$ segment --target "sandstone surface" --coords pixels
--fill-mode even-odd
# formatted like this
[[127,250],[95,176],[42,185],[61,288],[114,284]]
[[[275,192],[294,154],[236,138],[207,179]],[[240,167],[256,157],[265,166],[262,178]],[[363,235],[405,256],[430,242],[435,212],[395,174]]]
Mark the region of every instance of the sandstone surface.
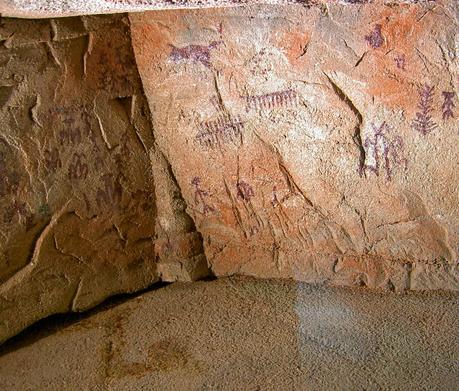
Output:
[[459,380],[459,326],[459,295],[445,292],[408,292],[398,295],[383,295],[363,289],[350,289],[323,287],[286,280],[265,280],[234,277],[190,284],[179,283],[143,294],[116,306],[111,303],[102,310],[78,316],[63,316],[45,321],[0,347],[0,389],[5,390],[133,390],[190,391],[239,390],[340,391],[344,390],[367,391],[395,390],[400,391],[425,390],[457,391]]
[[207,274],[206,262],[202,252],[202,241],[191,220],[186,214],[167,163],[155,148],[148,105],[144,97],[132,50],[127,16],[111,16],[35,21],[3,19],[0,32],[3,45],[0,51],[1,68],[0,151],[0,342],[37,320],[57,312],[85,310],[114,294],[142,289],[158,281],[191,280]]
[[217,276],[240,274],[262,277],[285,277],[304,281],[366,286],[399,291],[407,289],[458,289],[459,212],[458,83],[459,68],[457,2],[445,1],[432,4],[388,5],[383,4],[268,7],[264,6],[207,10],[162,11],[130,15],[133,42],[137,63],[151,108],[156,141],[170,164],[198,230],[202,234],[208,262]]
[[[139,290],[159,281],[196,280],[213,272],[217,277],[236,274],[392,290],[459,290],[459,197],[458,98],[459,48],[458,9],[455,0],[420,2],[350,1],[265,5],[199,10],[159,11],[126,15],[34,20],[1,19],[0,142],[0,342],[39,319],[58,312],[87,310],[112,294]],[[87,12],[116,12],[115,8],[62,9],[82,2],[2,1],[17,10],[35,3],[40,12],[23,14],[28,17]],[[129,2],[128,7],[205,7],[236,2],[158,2]],[[84,2],[89,8],[100,3]]]

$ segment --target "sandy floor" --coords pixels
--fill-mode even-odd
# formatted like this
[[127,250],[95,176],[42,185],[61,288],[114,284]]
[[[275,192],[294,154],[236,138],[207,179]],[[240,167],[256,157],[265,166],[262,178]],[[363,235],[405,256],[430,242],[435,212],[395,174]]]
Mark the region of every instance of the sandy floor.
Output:
[[217,281],[170,285],[118,303],[109,305],[85,315],[56,317],[41,323],[0,347],[0,390],[345,390],[459,390],[459,296],[450,294],[406,295],[368,293],[364,290],[332,289],[305,285],[287,281],[266,281],[247,279],[223,279]]

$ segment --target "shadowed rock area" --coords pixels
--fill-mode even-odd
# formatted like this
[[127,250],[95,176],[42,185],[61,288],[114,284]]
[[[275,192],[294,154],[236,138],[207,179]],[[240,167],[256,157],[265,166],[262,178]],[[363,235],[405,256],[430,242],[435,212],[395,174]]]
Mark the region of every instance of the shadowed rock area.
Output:
[[458,295],[446,293],[409,293],[392,295],[373,293],[363,289],[329,288],[286,281],[225,278],[209,282],[178,283],[132,298],[124,303],[60,325],[55,321],[42,324],[5,344],[0,350],[0,388],[6,390],[41,389],[130,390],[432,390],[455,391],[459,382],[459,326]]
[[137,291],[160,281],[191,280],[208,275],[201,238],[189,216],[169,166],[155,144],[149,111],[131,47],[129,22],[126,15],[69,18],[35,21],[27,20],[1,19],[0,34],[3,44],[0,49],[1,74],[0,79],[0,244],[0,343],[37,320],[55,313],[87,310],[113,294]]

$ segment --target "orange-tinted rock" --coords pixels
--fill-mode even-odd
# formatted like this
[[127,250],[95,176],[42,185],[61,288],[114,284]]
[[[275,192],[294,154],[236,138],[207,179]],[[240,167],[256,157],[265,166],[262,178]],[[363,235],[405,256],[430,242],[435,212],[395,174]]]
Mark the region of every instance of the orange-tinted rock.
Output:
[[416,289],[458,289],[459,209],[457,92],[458,67],[455,44],[457,38],[452,1],[444,1],[433,7],[428,4],[386,6],[379,4],[353,6],[332,4],[327,7],[252,7],[229,9],[130,14],[133,43],[139,69],[152,112],[156,141],[170,164],[198,230],[203,237],[207,257],[216,275],[244,274],[262,277],[285,277],[308,281],[347,285],[362,285],[393,290]]

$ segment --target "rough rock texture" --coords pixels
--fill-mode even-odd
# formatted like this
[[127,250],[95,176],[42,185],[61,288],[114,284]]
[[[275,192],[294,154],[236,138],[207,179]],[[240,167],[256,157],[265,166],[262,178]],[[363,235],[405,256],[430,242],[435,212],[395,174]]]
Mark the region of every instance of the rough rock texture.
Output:
[[150,10],[166,9],[228,7],[259,4],[268,4],[283,5],[300,4],[306,7],[328,4],[348,4],[352,5],[357,4],[373,3],[391,4],[422,3],[426,4],[430,3],[434,4],[437,0],[93,0],[89,1],[85,0],[0,0],[0,13],[5,16],[29,18],[37,18],[71,16],[80,15],[125,12],[136,12]]
[[[113,294],[141,289],[157,281],[195,280],[208,274],[207,259],[216,276],[239,274],[397,290],[459,289],[458,97],[459,47],[457,1],[446,0],[411,4],[357,1],[302,2],[298,5],[239,7],[213,10],[161,11],[125,16],[24,20],[1,19],[0,141],[0,342],[38,319],[57,312],[85,310]],[[43,17],[48,11],[62,16],[82,2],[49,2],[11,1],[16,10],[33,5]],[[122,7],[206,6],[236,2],[132,2],[115,4]],[[98,11],[98,2],[83,2]]]
[[458,80],[459,70],[457,1],[439,1],[434,4],[395,5],[344,5],[268,7],[264,6],[192,11],[164,11],[130,15],[133,43],[140,73],[151,108],[156,141],[171,165],[191,215],[203,237],[207,258],[217,276],[241,274],[263,277],[286,277],[304,281],[366,286],[400,291],[407,289],[459,289],[459,215]]
[[215,390],[311,391],[315,390],[394,391],[430,390],[457,391],[459,382],[459,328],[458,295],[450,293],[407,293],[399,295],[385,295],[364,290],[333,289],[293,282],[228,278],[210,282],[180,283],[152,292],[76,321],[65,317],[63,322],[52,319],[0,347],[0,389],[9,391],[24,390],[172,390],[202,391]]
[[[58,312],[79,311],[92,307],[110,295],[144,288],[157,281],[190,280],[207,275],[206,261],[202,253],[202,241],[184,207],[167,164],[155,147],[148,106],[144,97],[132,50],[127,16],[117,16],[34,21],[1,20],[0,35],[3,44],[0,50],[1,75],[0,84],[0,238],[0,342],[42,317]],[[177,244],[169,245],[169,235],[174,235]]]

